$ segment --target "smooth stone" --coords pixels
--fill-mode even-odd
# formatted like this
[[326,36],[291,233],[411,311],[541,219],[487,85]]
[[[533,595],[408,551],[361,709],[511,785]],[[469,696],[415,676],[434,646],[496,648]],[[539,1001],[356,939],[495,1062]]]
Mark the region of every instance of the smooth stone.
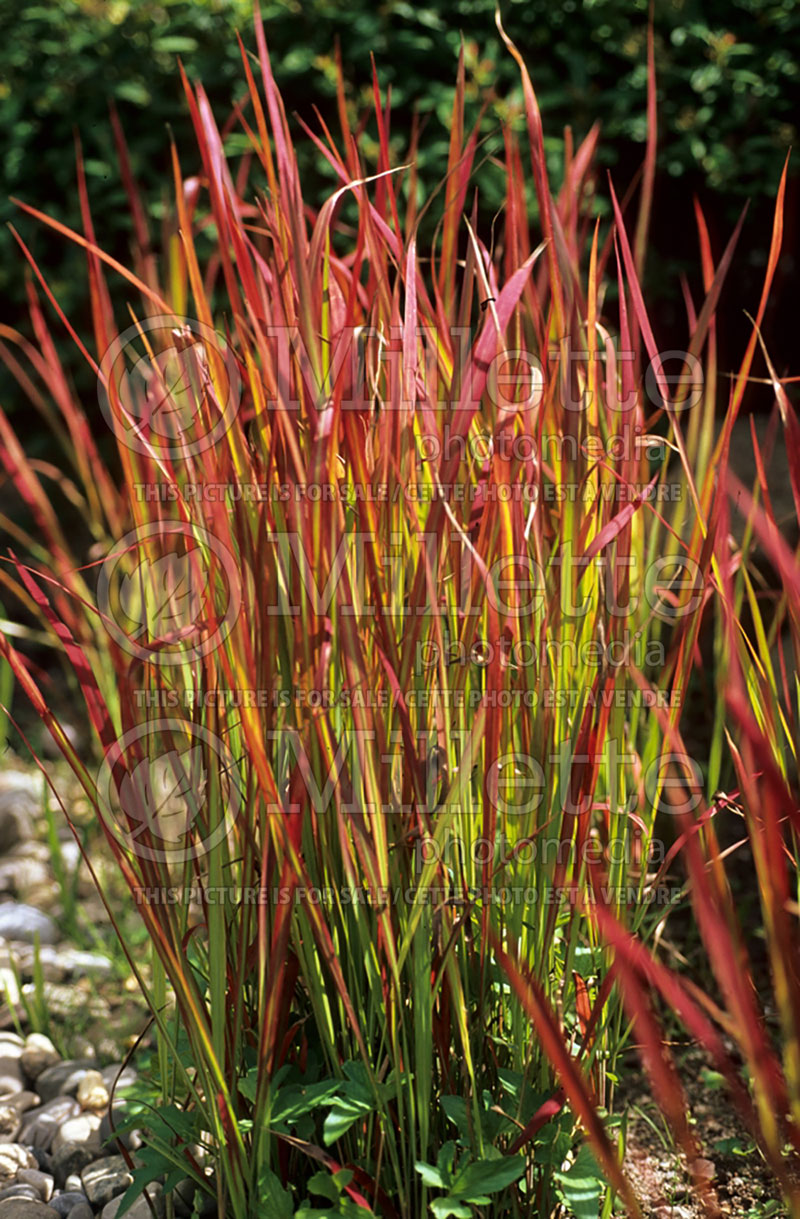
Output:
[[37,1162],[38,1169],[50,1175],[52,1167],[52,1160],[49,1154],[42,1149],[31,1146],[30,1149]]
[[[145,1196],[139,1196],[126,1213],[126,1219],[152,1219],[152,1211]],[[161,1196],[162,1188],[160,1184],[156,1182],[147,1187],[147,1191],[158,1215],[163,1214],[163,1200]],[[115,1219],[123,1198],[119,1196],[111,1200],[102,1210],[100,1219]]]
[[76,1095],[78,1101],[84,1109],[97,1110],[106,1108],[110,1099],[108,1090],[99,1071],[95,1070],[89,1070],[79,1083]]
[[80,1173],[83,1186],[90,1203],[95,1206],[103,1206],[116,1196],[123,1193],[133,1181],[123,1156],[110,1156],[95,1161]]
[[27,1035],[24,1042],[24,1049],[31,1049],[36,1048],[51,1053],[57,1053],[53,1042],[49,1037],[42,1033],[32,1032]]
[[95,1158],[96,1152],[83,1143],[66,1143],[52,1156],[52,1168],[57,1187],[66,1189],[74,1185],[74,1179],[71,1183],[70,1178],[74,1178],[81,1181],[81,1188],[83,1188],[82,1178],[78,1176]]
[[0,790],[5,791],[13,790],[19,795],[20,799],[25,799],[29,802],[29,806],[32,816],[37,816],[41,806],[43,787],[43,778],[38,769],[31,769],[13,768],[9,764],[0,777]]
[[16,1198],[27,1199],[31,1201],[40,1201],[39,1193],[32,1186],[28,1185],[15,1183],[0,1189],[0,1201],[9,1198]]
[[15,1142],[20,1131],[22,1123],[19,1111],[12,1103],[0,1103],[0,1144]]
[[25,1090],[15,1094],[7,1099],[4,1103],[14,1107],[19,1114],[23,1114],[31,1109],[40,1106],[40,1098],[37,1093],[30,1090]]
[[75,1173],[67,1176],[64,1186],[64,1190],[67,1192],[77,1192],[83,1194],[82,1183],[80,1173]]
[[24,1047],[25,1039],[14,1033],[10,1032],[4,1032],[0,1034],[0,1058],[19,1058]]
[[11,1095],[21,1093],[24,1089],[24,1082],[19,1057],[0,1057],[0,1097],[5,1098]]
[[14,803],[7,799],[8,793],[0,793],[0,851],[4,854],[22,840],[25,832],[24,821],[19,815],[18,810]]
[[75,1096],[80,1081],[89,1069],[93,1069],[96,1065],[93,1059],[81,1059],[64,1061],[47,1068],[37,1077],[36,1089],[44,1103],[58,1096]]
[[[40,863],[50,864],[51,858],[49,846],[47,843],[32,839],[19,844],[8,853],[6,858],[14,860],[24,859],[29,860],[35,860]],[[36,906],[36,902],[28,902],[27,904]]]
[[34,943],[37,932],[41,945],[54,945],[60,937],[55,923],[48,915],[32,906],[16,902],[7,902],[0,905],[0,935],[7,940]]
[[45,1151],[49,1150],[56,1132],[62,1123],[77,1115],[80,1111],[77,1102],[70,1097],[60,1096],[47,1102],[37,1109],[29,1111],[25,1117],[20,1135],[22,1142]]
[[0,1203],[0,1219],[57,1219],[57,1213],[50,1206],[38,1201],[30,1200],[26,1198],[17,1197],[6,1199]]
[[48,1068],[61,1062],[61,1057],[50,1039],[44,1035],[33,1033],[28,1036],[20,1059],[22,1067],[29,1079],[34,1081]]
[[123,1089],[132,1085],[138,1080],[138,1072],[130,1065],[123,1066],[117,1063],[105,1067],[100,1070],[101,1076],[108,1090],[118,1093]]
[[28,850],[32,843],[26,842],[5,855],[0,861],[0,892],[35,906],[39,905],[38,897],[40,892],[46,891],[52,884],[52,875],[46,863],[39,859],[28,857]]
[[[58,896],[58,888],[53,878],[48,848],[45,844],[34,841],[26,841],[0,856],[0,888],[3,894],[3,901],[7,903],[20,903],[40,911],[49,911]],[[32,944],[23,945],[19,939],[15,939],[15,958],[20,947],[26,947],[32,953]]]
[[57,959],[62,968],[73,977],[97,977],[104,978],[110,976],[113,970],[113,963],[110,958],[105,955],[77,950],[67,947],[58,950]]
[[36,1189],[42,1201],[49,1202],[53,1192],[54,1186],[54,1179],[50,1175],[34,1169],[21,1169],[17,1175],[17,1181],[21,1183],[29,1185]]
[[54,1196],[50,1201],[51,1208],[56,1211],[58,1215],[65,1219],[72,1211],[74,1207],[81,1204],[88,1205],[88,1200],[82,1191],[70,1190]]
[[101,1142],[99,1133],[100,1117],[91,1113],[80,1113],[62,1123],[54,1136],[51,1146],[51,1152],[55,1157],[62,1148],[69,1143],[84,1144],[88,1149],[99,1152],[101,1148]]
[[88,1203],[81,1202],[69,1212],[68,1219],[93,1219],[93,1211]]
[[189,1177],[178,1182],[173,1189],[172,1194],[175,1211],[177,1216],[192,1216],[194,1209],[194,1202],[198,1189],[197,1184]]
[[36,1160],[28,1149],[19,1144],[0,1145],[0,1183],[6,1183],[15,1178],[20,1168],[36,1168]]
[[[63,1024],[73,1024],[78,1018],[82,1023],[88,1019],[104,1022],[106,1029],[111,1015],[111,1008],[108,1001],[85,984],[87,980],[78,978],[77,982],[70,981],[62,983],[43,982],[42,997],[47,1007],[51,1020]],[[26,983],[22,992],[35,998],[35,990],[31,983]],[[80,1057],[96,1056],[96,1052],[93,1048],[89,1053],[82,1053]]]
[[0,853],[4,854],[17,844],[32,835],[33,823],[38,811],[38,802],[28,788],[14,784],[13,779],[0,789]]

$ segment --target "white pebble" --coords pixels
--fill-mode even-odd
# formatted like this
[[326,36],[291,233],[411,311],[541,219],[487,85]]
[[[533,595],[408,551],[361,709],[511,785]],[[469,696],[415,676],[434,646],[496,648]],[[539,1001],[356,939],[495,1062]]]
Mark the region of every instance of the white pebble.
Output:
[[100,1071],[89,1069],[80,1081],[77,1090],[77,1098],[83,1109],[96,1110],[103,1109],[109,1104],[109,1093]]
[[52,1141],[51,1152],[54,1156],[66,1143],[78,1143],[99,1151],[101,1147],[99,1133],[101,1119],[98,1115],[91,1113],[83,1113],[68,1119],[61,1124]]

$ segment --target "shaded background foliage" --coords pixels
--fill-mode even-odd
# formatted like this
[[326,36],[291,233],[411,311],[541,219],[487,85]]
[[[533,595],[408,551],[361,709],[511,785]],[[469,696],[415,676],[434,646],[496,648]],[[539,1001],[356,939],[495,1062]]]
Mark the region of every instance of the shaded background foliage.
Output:
[[[85,263],[81,251],[17,212],[8,197],[15,194],[72,226],[80,226],[75,180],[74,135],[80,133],[99,238],[108,251],[126,258],[129,219],[109,122],[109,104],[116,104],[130,147],[134,172],[156,223],[171,190],[168,131],[173,133],[186,175],[198,168],[185,159],[195,147],[176,65],[179,56],[191,78],[202,81],[218,114],[244,92],[236,29],[250,48],[252,0],[49,0],[21,6],[0,0],[0,160],[4,185],[0,202],[0,290],[3,320],[22,325],[26,265],[6,225],[12,219],[48,275],[61,304],[80,327],[88,321]],[[720,329],[732,352],[722,351],[722,368],[730,366],[748,328],[742,310],[754,306],[766,259],[772,196],[800,114],[800,6],[792,0],[656,0],[654,11],[659,93],[659,172],[647,275],[663,344],[685,331],[678,272],[685,271],[699,293],[691,195],[699,194],[718,254],[746,198],[752,200],[733,285],[721,307]],[[516,65],[502,47],[494,22],[494,0],[444,0],[418,5],[402,0],[275,0],[262,6],[276,75],[288,108],[314,124],[314,104],[335,124],[333,44],[339,42],[352,105],[361,110],[371,86],[370,56],[373,52],[382,88],[393,90],[392,143],[399,161],[406,151],[413,111],[426,123],[420,154],[421,187],[427,192],[440,181],[446,161],[449,117],[459,46],[463,37],[472,114],[486,99],[484,165],[478,177],[485,226],[502,202],[502,181],[490,155],[501,148],[499,121],[515,118],[520,102]],[[503,21],[528,62],[542,107],[552,174],[557,184],[566,124],[580,140],[598,118],[602,124],[600,163],[613,170],[620,194],[637,173],[645,140],[647,0],[503,0]],[[793,344],[786,283],[794,267],[797,174],[789,190],[785,253],[766,325],[779,371],[785,368]],[[333,181],[307,141],[302,176],[322,198]],[[14,391],[4,379],[1,400],[14,412]],[[602,180],[594,204],[600,214],[608,209]],[[65,344],[76,377],[85,376]],[[124,310],[125,288],[119,284],[119,303]]]

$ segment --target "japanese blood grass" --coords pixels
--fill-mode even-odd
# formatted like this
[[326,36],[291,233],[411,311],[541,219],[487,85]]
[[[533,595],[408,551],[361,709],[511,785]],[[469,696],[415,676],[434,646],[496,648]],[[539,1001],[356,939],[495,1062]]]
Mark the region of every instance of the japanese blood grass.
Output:
[[[94,231],[79,153],[82,235],[21,204],[21,208],[87,249],[94,336],[84,343],[19,236],[38,284],[96,374],[116,420],[118,477],[105,462],[61,365],[36,291],[29,292],[35,342],[4,328],[2,354],[32,403],[63,438],[73,471],[60,477],[28,459],[0,412],[4,464],[34,520],[34,533],[3,519],[17,551],[0,575],[73,662],[105,771],[77,755],[7,634],[0,650],[85,788],[152,940],[151,970],[128,952],[157,1024],[162,1101],[138,1183],[168,1168],[214,1194],[219,1216],[317,1214],[466,1215],[491,1202],[492,1214],[546,1216],[571,1192],[563,1166],[583,1129],[597,1158],[601,1214],[641,1212],[620,1168],[624,1140],[607,1124],[619,1054],[632,1024],[647,1069],[691,1165],[700,1152],[650,1004],[659,993],[717,1062],[788,1194],[782,1144],[797,1137],[797,1030],[787,802],[795,789],[793,691],[775,681],[763,630],[750,649],[737,627],[747,568],[729,546],[720,473],[756,347],[749,348],[716,449],[714,312],[739,229],[715,268],[699,211],[705,303],[688,309],[687,360],[677,385],[645,367],[658,356],[641,289],[655,158],[655,80],[650,39],[650,134],[633,249],[622,202],[602,243],[587,211],[597,130],[567,155],[561,192],[549,188],[538,102],[520,59],[537,213],[533,222],[516,128],[501,131],[507,202],[490,245],[467,198],[485,152],[463,127],[464,65],[459,65],[444,189],[427,204],[442,211],[435,248],[418,249],[414,156],[399,167],[389,154],[390,109],[375,86],[376,163],[366,163],[339,81],[340,136],[306,131],[342,185],[317,212],[304,201],[290,133],[257,17],[257,60],[242,54],[247,96],[235,116],[251,145],[233,168],[201,87],[183,81],[202,161],[199,177],[187,178],[173,149],[175,209],[157,258],[116,120],[115,134],[138,237],[130,268],[105,255]],[[782,1065],[761,1026],[710,814],[685,763],[679,725],[702,616],[714,601],[733,645],[711,765],[717,779],[726,756],[740,769],[786,1048]],[[647,945],[665,910],[649,901],[667,872],[656,868],[662,809],[677,817],[698,919],[727,1009],[667,969]],[[130,321],[157,388],[183,426],[180,450],[102,358]],[[143,626],[148,652],[121,638],[112,603],[93,587],[113,546],[125,593],[114,604]],[[780,560],[784,615],[797,625],[796,563],[756,513]],[[80,508],[97,549],[77,549],[59,520],[58,493]],[[130,319],[113,318],[105,278],[109,270],[131,284]],[[724,1048],[719,1029],[737,1039],[753,1083],[751,1096]],[[183,823],[154,808],[158,788],[183,792]],[[336,355],[352,334],[365,394]],[[160,550],[177,531],[186,539],[178,571]],[[182,368],[178,393],[160,356],[169,344]],[[197,901],[159,899],[181,888],[201,893]],[[228,420],[227,394],[236,378],[242,391]],[[152,321],[161,316],[175,333],[167,345]],[[215,1173],[206,1176],[196,1144],[205,1144]],[[668,707],[647,706],[651,691],[671,696]],[[111,817],[103,781],[122,805]],[[216,326],[226,343],[197,340]],[[337,488],[328,503],[308,488]],[[153,774],[151,743],[165,764]],[[716,1202],[697,1182],[707,1213]]]

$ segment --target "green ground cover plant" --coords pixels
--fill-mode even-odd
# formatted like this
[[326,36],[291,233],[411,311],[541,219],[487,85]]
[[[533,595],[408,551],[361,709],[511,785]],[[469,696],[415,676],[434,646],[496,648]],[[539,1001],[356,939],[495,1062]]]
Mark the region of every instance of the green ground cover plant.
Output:
[[[73,324],[27,246],[31,338],[3,326],[0,352],[24,395],[64,445],[66,469],[28,457],[1,411],[2,463],[34,524],[4,516],[3,604],[20,604],[70,662],[86,705],[95,753],[76,751],[25,657],[24,624],[0,634],[0,653],[81,783],[148,934],[150,961],[121,940],[158,1030],[143,1150],[128,1201],[151,1180],[191,1181],[222,1217],[554,1215],[642,1214],[623,1170],[625,1120],[613,1107],[623,1049],[634,1043],[707,1215],[719,1213],[659,1018],[667,1011],[705,1049],[793,1211],[800,1216],[800,976],[797,958],[797,675],[800,580],[796,558],[775,522],[760,452],[756,487],[743,489],[726,472],[730,436],[759,353],[774,390],[799,510],[798,419],[759,331],[781,248],[786,170],[778,183],[769,259],[748,345],[730,387],[717,376],[715,314],[744,218],[717,252],[697,206],[701,299],[686,289],[686,350],[660,353],[642,289],[654,184],[657,120],[653,35],[648,44],[648,139],[638,190],[612,202],[613,219],[601,225],[589,212],[599,131],[564,149],[563,186],[551,191],[538,98],[521,56],[499,27],[523,85],[525,139],[504,128],[504,207],[489,230],[478,223],[482,138],[464,119],[466,67],[460,62],[441,187],[419,203],[416,142],[398,162],[390,149],[391,109],[375,71],[373,114],[352,126],[341,73],[336,77],[339,126],[289,126],[258,16],[255,57],[241,50],[245,97],[235,116],[244,139],[228,154],[202,86],[182,78],[203,170],[187,177],[172,147],[174,202],[159,242],[151,231],[116,133],[137,242],[129,265],[104,252],[79,151],[80,233],[21,201],[21,209],[86,253],[93,335]],[[776,1022],[765,1021],[717,827],[734,819],[753,863]],[[106,461],[52,339],[53,324],[66,328],[93,374],[116,452]],[[659,944],[670,908],[688,903],[707,954],[710,991],[668,964]],[[715,622],[715,709],[710,748],[699,758],[688,730],[704,623]],[[309,141],[340,184],[319,208],[307,202],[294,145]],[[108,276],[125,281],[128,315],[113,312]],[[755,549],[774,573],[770,592],[757,587]],[[423,210],[436,217],[433,242],[418,241]]]

